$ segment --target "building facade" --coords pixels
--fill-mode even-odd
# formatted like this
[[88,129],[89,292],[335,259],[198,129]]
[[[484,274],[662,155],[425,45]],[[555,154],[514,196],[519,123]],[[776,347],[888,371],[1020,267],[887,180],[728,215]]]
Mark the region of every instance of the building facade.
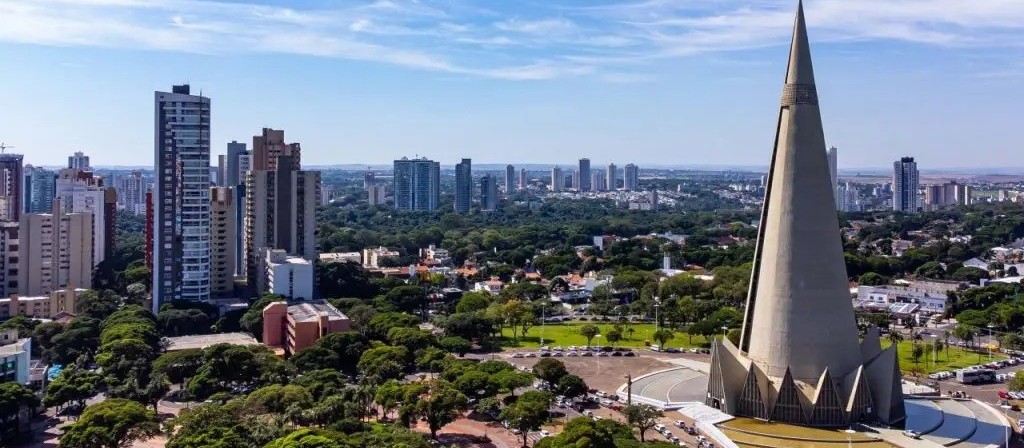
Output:
[[55,196],[56,180],[56,173],[39,167],[25,166],[24,198],[24,213],[53,213],[53,200]]
[[18,339],[18,333],[16,329],[7,329],[0,332],[0,382],[12,381],[24,385],[28,385],[30,381],[29,377],[31,352],[31,339],[27,338],[23,339]]
[[940,209],[946,207],[960,205],[970,205],[972,202],[972,186],[963,184],[954,181],[945,184],[935,185],[929,185],[925,187],[925,209],[930,211]]
[[918,201],[919,181],[919,173],[917,165],[913,157],[904,157],[894,163],[893,192],[893,210],[898,212],[915,213],[920,209]]
[[148,181],[141,171],[136,170],[131,172],[128,176],[121,177],[118,181],[119,185],[117,197],[119,208],[137,216],[146,214],[146,204],[145,195],[148,188]]
[[507,165],[505,169],[504,186],[504,191],[506,195],[510,194],[516,191],[516,183],[515,179],[516,173],[515,167],[512,165]]
[[551,169],[550,179],[551,191],[558,192],[562,190],[565,182],[565,178],[561,168],[556,166]]
[[92,239],[94,244],[93,255],[93,266],[97,266],[113,252],[115,238],[116,224],[117,197],[115,189],[103,186],[102,179],[95,177],[91,171],[85,171],[74,168],[60,170],[56,183],[56,192],[54,205],[57,210],[51,213],[85,213],[91,215],[93,221],[92,228],[95,233]]
[[245,176],[239,160],[240,156],[251,154],[247,150],[246,143],[242,142],[233,141],[227,144],[224,178],[225,186],[235,186],[244,183]]
[[23,155],[17,154],[2,153],[0,156],[0,221],[15,222],[19,222],[24,203],[23,190],[24,186],[23,159]]
[[626,191],[637,191],[639,188],[639,169],[637,165],[630,163],[624,167],[624,180],[623,184]]
[[605,181],[606,181],[605,190],[609,191],[613,191],[617,190],[618,186],[618,168],[614,163],[610,163],[606,168]]
[[519,190],[525,191],[528,186],[528,177],[526,169],[521,169],[519,172],[518,182],[518,186]]
[[154,174],[155,186],[153,193],[152,260],[152,305],[155,313],[163,303],[175,300],[209,301],[211,295],[210,282],[210,167],[210,98],[200,95],[191,95],[189,85],[173,86],[171,92],[155,92]]
[[591,183],[592,179],[590,165],[590,159],[586,158],[579,159],[577,174],[578,172],[578,181],[575,185],[578,190],[582,192],[587,191],[591,191],[593,187]]
[[261,135],[253,136],[251,170],[268,171],[276,171],[281,157],[288,156],[294,170],[301,170],[301,145],[297,143],[285,143],[284,131],[263,127]]
[[481,209],[484,211],[493,211],[497,210],[499,198],[498,197],[497,178],[490,174],[487,174],[482,176],[480,181],[481,201]]
[[293,300],[312,300],[314,296],[314,269],[312,260],[297,256],[289,255],[287,251],[279,249],[267,249],[264,253],[263,271],[265,289],[261,293],[268,293],[280,295]]
[[84,171],[91,171],[90,157],[79,151],[72,154],[74,155],[68,157],[68,163],[67,168],[83,170]]
[[237,271],[236,267],[237,247],[237,211],[238,203],[234,187],[214,187],[210,189],[211,211],[211,296],[216,297],[232,297],[234,293],[234,277]]
[[311,346],[320,338],[328,334],[351,331],[351,321],[335,307],[323,301],[312,301],[303,303],[290,304],[286,302],[275,302],[267,305],[263,310],[263,343],[286,357],[293,355]]
[[19,231],[18,280],[18,294],[25,296],[42,296],[56,290],[70,287],[91,286],[93,269],[93,216],[87,213],[72,213],[68,214],[23,214]]
[[19,293],[20,249],[20,242],[19,238],[20,228],[20,223],[14,222],[0,222],[0,297],[9,297],[10,295]]
[[436,210],[440,202],[440,163],[426,159],[404,159],[394,161],[394,186],[395,206],[397,210],[410,211],[431,211]]
[[455,168],[455,190],[454,209],[456,213],[464,214],[469,212],[472,205],[473,194],[472,167],[471,159],[463,159]]
[[35,319],[53,319],[64,313],[76,314],[80,312],[79,297],[89,289],[76,288],[72,289],[61,289],[52,291],[47,295],[33,297],[14,294],[0,299],[0,319],[5,319],[17,316],[29,317]]
[[386,193],[387,195],[386,185],[382,183],[375,183],[366,187],[369,205],[374,206],[384,205],[386,202]]

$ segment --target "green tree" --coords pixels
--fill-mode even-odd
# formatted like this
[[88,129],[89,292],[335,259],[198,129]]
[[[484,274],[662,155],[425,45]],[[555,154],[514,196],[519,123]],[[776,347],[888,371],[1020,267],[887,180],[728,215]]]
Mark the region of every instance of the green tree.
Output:
[[263,330],[263,309],[272,302],[284,300],[283,296],[269,294],[265,294],[248,308],[239,321],[242,329],[252,335],[258,340],[262,340]]
[[524,393],[511,405],[505,408],[498,418],[509,423],[509,427],[521,431],[524,448],[528,446],[528,433],[539,429],[548,418],[548,412],[552,398],[550,393],[539,391],[529,391]]
[[606,332],[605,336],[610,345],[614,345],[622,340],[623,334],[623,330],[619,326],[615,326],[610,331]]
[[38,397],[29,389],[15,382],[4,382],[0,384],[0,423],[0,427],[9,428],[18,428],[17,422],[19,413],[23,407],[32,408],[38,405],[39,401]]
[[66,427],[60,441],[60,448],[121,448],[131,446],[134,442],[147,439],[161,433],[156,414],[140,404],[130,400],[114,398],[106,400],[86,408],[78,421]]
[[458,377],[454,383],[453,386],[466,396],[479,398],[493,396],[497,393],[499,385],[493,382],[490,374],[477,370],[468,370]]
[[303,387],[296,385],[286,385],[274,384],[255,390],[247,396],[245,402],[247,406],[261,408],[271,413],[282,414],[292,406],[307,407],[311,405],[313,401],[311,394]]
[[600,334],[600,330],[597,326],[590,324],[580,326],[579,333],[587,339],[587,347],[589,348],[593,339]]
[[912,349],[911,356],[916,366],[919,362],[922,357],[925,353],[924,347],[919,344],[914,343]]
[[472,349],[472,344],[470,341],[458,336],[450,336],[442,339],[439,344],[444,350],[450,353],[456,354],[459,356],[463,356]]
[[352,446],[344,442],[346,436],[341,433],[329,430],[322,429],[302,428],[285,436],[269,443],[263,448],[349,448]]
[[629,405],[623,408],[623,412],[629,425],[637,429],[640,435],[641,442],[645,441],[645,432],[653,427],[663,415],[661,411],[647,404],[637,404],[635,405]]
[[85,401],[99,393],[103,383],[103,378],[100,374],[79,368],[74,365],[69,365],[47,386],[43,402],[46,406],[60,408],[69,403],[73,403],[80,406],[84,405]]
[[557,384],[557,381],[568,374],[567,370],[563,362],[557,359],[551,358],[543,358],[535,364],[533,368],[533,372],[538,378],[547,382],[552,385]]
[[557,382],[554,390],[560,395],[571,398],[585,396],[589,389],[583,379],[575,375],[569,374],[560,378]]
[[1017,375],[1012,378],[1009,382],[1007,387],[1012,391],[1024,391],[1024,375]]
[[153,363],[153,372],[166,374],[168,378],[172,383],[182,385],[191,376],[195,374],[200,367],[204,364],[205,360],[203,353],[201,349],[184,350],[167,352],[156,358]]
[[315,401],[320,401],[330,396],[338,394],[343,390],[346,384],[346,379],[341,373],[334,369],[320,369],[322,370],[307,371],[293,381],[293,384],[303,387],[309,392]]
[[661,328],[652,334],[652,338],[659,343],[659,345],[663,348],[665,347],[666,343],[674,338],[674,332],[670,329],[665,328]]
[[465,292],[456,306],[455,313],[466,313],[486,310],[491,303],[490,294],[479,292]]
[[406,390],[405,386],[395,380],[389,380],[377,388],[374,396],[374,400],[382,409],[385,418],[387,418],[394,409],[402,403]]
[[415,406],[415,413],[426,421],[430,430],[432,438],[436,439],[438,430],[457,419],[463,411],[468,410],[468,398],[446,382],[437,380],[430,383],[424,394],[419,396]]
[[409,356],[409,351],[405,347],[381,346],[366,350],[361,356],[357,367],[359,372],[367,378],[372,383],[379,384],[387,380],[400,378],[406,367],[406,363]]
[[959,339],[966,342],[969,345],[973,346],[973,342],[976,335],[974,327],[960,323],[954,328],[953,333],[954,336]]
[[873,286],[884,285],[888,283],[888,279],[877,273],[873,272],[868,272],[861,275],[858,279],[858,283],[862,285],[869,286]]

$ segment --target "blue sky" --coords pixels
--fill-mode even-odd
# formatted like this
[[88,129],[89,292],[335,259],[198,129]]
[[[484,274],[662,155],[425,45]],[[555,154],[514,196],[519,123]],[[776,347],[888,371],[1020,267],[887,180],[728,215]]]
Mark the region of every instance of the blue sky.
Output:
[[[97,165],[151,165],[154,92],[185,81],[212,98],[214,153],[222,153],[227,140],[247,141],[264,126],[285,129],[287,140],[302,142],[306,164],[384,163],[404,155],[422,155],[451,165],[466,155],[476,162],[567,163],[586,155],[597,163],[766,165],[770,154],[795,0],[87,0],[0,0],[0,55],[4,81],[0,93],[0,138],[34,164],[61,164],[72,151],[86,151]],[[883,167],[900,155],[915,155],[923,168],[1023,166],[1018,160],[1024,85],[1024,0],[809,0],[805,1],[827,140],[840,148],[840,168]]]

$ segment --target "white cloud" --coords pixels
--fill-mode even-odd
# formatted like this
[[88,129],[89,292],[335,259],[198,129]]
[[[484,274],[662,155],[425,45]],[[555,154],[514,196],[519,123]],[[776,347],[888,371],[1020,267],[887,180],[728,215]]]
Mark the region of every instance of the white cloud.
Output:
[[574,31],[577,29],[576,25],[571,21],[563,19],[547,19],[531,21],[523,21],[515,19],[511,19],[495,23],[495,28],[502,31],[538,35],[562,34]]

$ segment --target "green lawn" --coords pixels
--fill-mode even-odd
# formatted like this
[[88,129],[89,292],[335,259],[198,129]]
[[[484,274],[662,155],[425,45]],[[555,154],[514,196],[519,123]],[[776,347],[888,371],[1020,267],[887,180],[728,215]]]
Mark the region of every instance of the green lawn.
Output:
[[[517,341],[513,341],[511,330],[507,327],[502,329],[502,344],[507,347],[522,347],[535,348],[541,345],[560,346],[585,346],[587,342],[585,337],[580,334],[580,328],[587,323],[549,323],[542,326],[537,326],[530,328],[525,338],[521,338]],[[624,347],[645,347],[645,337],[649,340],[655,329],[655,324],[623,324],[623,339],[611,345]],[[685,348],[707,346],[707,341],[702,336],[694,336],[691,341],[687,334],[676,331],[674,338],[667,343],[666,347]],[[590,323],[599,327],[602,336],[612,329],[614,325],[610,323]],[[608,341],[603,337],[593,339],[592,345],[610,345]],[[545,343],[541,344],[540,340],[542,331]],[[630,338],[629,327],[634,330]]]
[[[898,351],[900,366],[903,371],[908,373],[917,370],[924,374],[928,374],[940,371],[954,371],[965,367],[989,362],[989,357],[987,352],[978,353],[964,348],[953,346],[935,353],[934,360],[931,353],[926,353],[915,363],[912,353],[913,349],[913,343],[909,341],[899,342]],[[996,360],[1006,359],[1006,356],[994,351],[991,359]],[[883,348],[892,345],[890,341],[882,339]]]

